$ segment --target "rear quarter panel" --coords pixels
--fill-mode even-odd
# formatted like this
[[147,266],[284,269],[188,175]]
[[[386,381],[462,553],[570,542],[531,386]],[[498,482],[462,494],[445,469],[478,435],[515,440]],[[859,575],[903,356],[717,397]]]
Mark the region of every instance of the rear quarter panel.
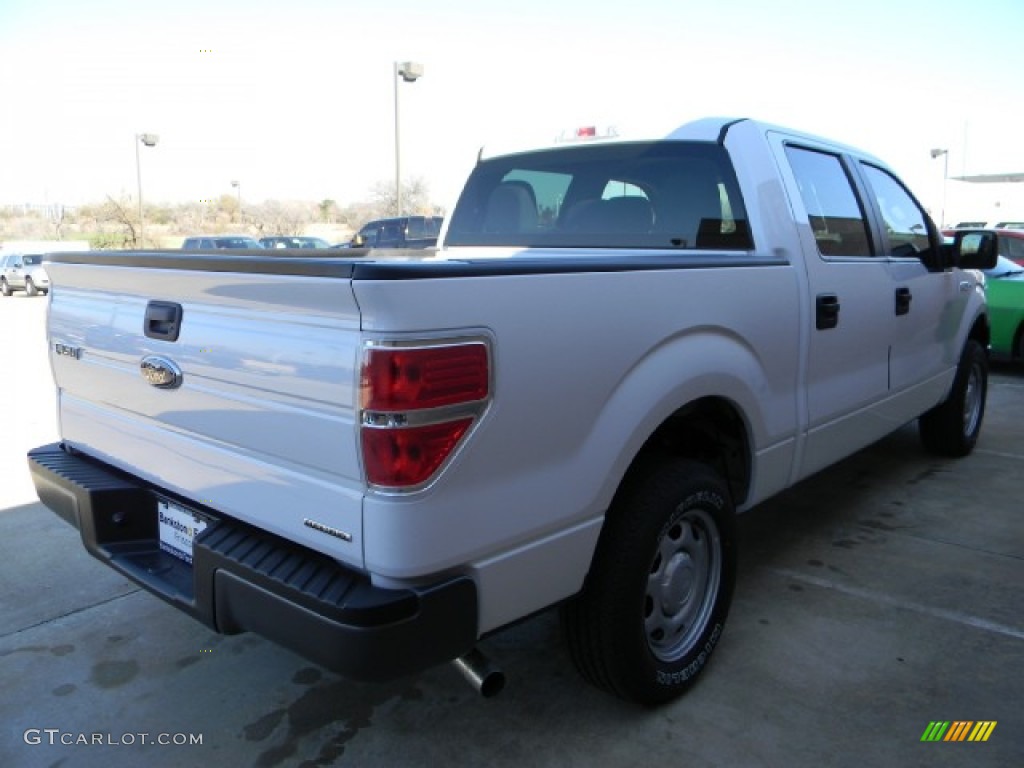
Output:
[[[662,420],[687,402],[711,394],[727,398],[745,415],[753,449],[765,459],[755,483],[764,488],[782,484],[788,475],[795,436],[799,306],[796,279],[789,265],[598,273],[538,274],[432,280],[354,281],[366,338],[414,338],[475,330],[494,339],[494,401],[465,445],[440,477],[423,492],[401,497],[370,493],[365,500],[364,524],[367,568],[384,577],[402,579],[476,563],[484,595],[490,569],[501,569],[492,558],[542,542],[505,575],[518,586],[498,600],[481,599],[483,630],[579,590],[605,510],[634,455]],[[572,528],[580,532],[575,547],[558,538]],[[550,536],[552,545],[547,553],[540,551]]]

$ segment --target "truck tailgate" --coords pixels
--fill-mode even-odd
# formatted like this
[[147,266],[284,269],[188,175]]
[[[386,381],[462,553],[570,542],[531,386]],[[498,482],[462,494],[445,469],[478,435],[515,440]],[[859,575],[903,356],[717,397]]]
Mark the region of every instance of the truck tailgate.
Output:
[[[351,288],[351,266],[340,260],[169,254],[136,254],[126,257],[98,254],[65,255],[47,265],[54,286],[50,296],[49,353],[56,385],[63,442],[185,499],[296,541],[357,567],[362,567],[361,507],[364,488],[359,465],[356,411],[358,395],[359,313]],[[169,388],[157,386],[157,373],[180,372],[180,382]]]

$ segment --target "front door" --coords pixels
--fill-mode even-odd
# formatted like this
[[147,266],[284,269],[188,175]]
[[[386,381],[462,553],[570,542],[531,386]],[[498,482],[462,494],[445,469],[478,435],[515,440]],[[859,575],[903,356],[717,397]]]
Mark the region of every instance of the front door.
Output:
[[874,204],[881,227],[879,235],[880,249],[888,265],[895,289],[894,322],[890,362],[890,388],[894,396],[893,417],[908,420],[939,398],[948,386],[960,355],[958,334],[974,280],[956,270],[946,269],[941,260],[941,242],[939,234],[922,208],[899,181],[884,169],[861,161],[859,169],[867,183],[869,203]]

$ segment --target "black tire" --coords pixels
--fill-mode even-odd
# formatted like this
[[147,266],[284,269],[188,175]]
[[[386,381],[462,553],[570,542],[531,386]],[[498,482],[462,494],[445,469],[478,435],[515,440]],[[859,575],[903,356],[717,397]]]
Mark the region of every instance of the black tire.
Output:
[[575,665],[587,681],[624,699],[652,707],[678,697],[692,685],[705,666],[720,639],[731,601],[736,575],[735,512],[727,486],[713,469],[701,463],[661,456],[638,468],[625,482],[610,508],[583,591],[562,607],[562,621]]
[[979,436],[984,414],[987,395],[988,358],[985,350],[979,342],[973,339],[968,339],[961,356],[949,397],[942,403],[921,416],[919,420],[919,434],[925,449],[936,455],[959,457],[968,455],[973,449]]
[[34,297],[38,294],[38,290],[31,279],[32,278],[26,278],[25,289],[27,296]]
[[8,284],[5,279],[0,279],[0,294],[5,297],[10,297],[12,294],[12,290]]

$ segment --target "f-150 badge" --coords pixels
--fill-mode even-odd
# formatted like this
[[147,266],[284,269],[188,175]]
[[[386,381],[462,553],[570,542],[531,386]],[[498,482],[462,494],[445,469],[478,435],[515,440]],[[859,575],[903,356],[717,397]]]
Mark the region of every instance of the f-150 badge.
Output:
[[55,343],[54,348],[55,353],[59,356],[64,356],[71,357],[77,360],[81,358],[81,348],[61,343]]
[[181,369],[172,361],[163,357],[151,355],[142,359],[140,366],[141,373],[148,383],[155,387],[167,389],[177,388],[182,383],[183,375]]

